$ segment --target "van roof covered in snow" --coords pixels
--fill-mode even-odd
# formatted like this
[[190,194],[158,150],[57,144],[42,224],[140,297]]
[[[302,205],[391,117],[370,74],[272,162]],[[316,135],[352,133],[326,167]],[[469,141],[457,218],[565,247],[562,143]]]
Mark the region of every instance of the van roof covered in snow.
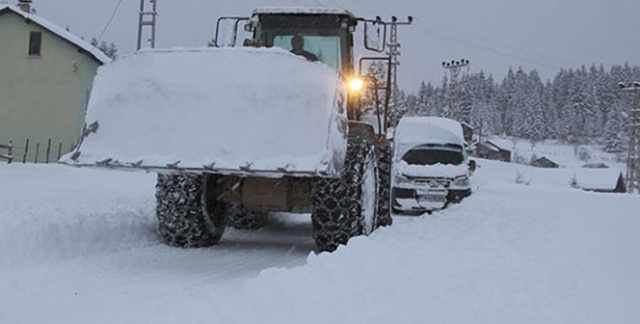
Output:
[[400,121],[397,130],[397,141],[405,143],[427,143],[450,144],[464,144],[464,140],[462,128],[460,123],[451,119],[436,117],[403,117]]
[[465,143],[461,124],[455,120],[437,117],[403,117],[397,126],[395,140],[397,144],[397,150],[396,155],[401,156],[415,146],[423,144],[454,144],[463,147]]

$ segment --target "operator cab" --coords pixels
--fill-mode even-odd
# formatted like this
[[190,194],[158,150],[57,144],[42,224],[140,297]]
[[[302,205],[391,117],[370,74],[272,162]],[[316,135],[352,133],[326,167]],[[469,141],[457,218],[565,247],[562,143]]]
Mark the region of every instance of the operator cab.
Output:
[[344,73],[353,71],[353,32],[357,23],[357,18],[350,12],[343,10],[317,9],[265,8],[255,10],[250,23],[254,32],[254,39],[259,40],[261,44],[267,47],[279,47],[288,51],[293,51],[292,44],[294,37],[303,39],[303,49],[314,56],[320,61]]
[[[350,11],[335,9],[291,8],[276,8],[268,7],[254,10],[251,17],[222,17],[217,20],[215,37],[209,45],[218,47],[225,46],[237,46],[239,24],[244,23],[244,31],[251,34],[250,39],[244,39],[244,46],[263,47],[277,47],[304,57],[310,61],[319,61],[336,69],[342,76],[348,86],[347,113],[348,119],[362,121],[362,100],[365,94],[375,98],[382,97],[386,100],[375,100],[376,122],[378,129],[387,129],[389,99],[391,91],[390,80],[377,80],[373,75],[362,75],[363,62],[381,61],[387,68],[387,77],[391,74],[392,63],[390,56],[361,57],[357,62],[354,57],[354,34],[359,21],[364,24],[364,49],[371,52],[384,53],[386,44],[387,24],[378,17],[374,19],[357,18]],[[225,40],[220,38],[221,25],[222,21],[232,22],[231,35]],[[394,22],[398,19],[393,17]]]

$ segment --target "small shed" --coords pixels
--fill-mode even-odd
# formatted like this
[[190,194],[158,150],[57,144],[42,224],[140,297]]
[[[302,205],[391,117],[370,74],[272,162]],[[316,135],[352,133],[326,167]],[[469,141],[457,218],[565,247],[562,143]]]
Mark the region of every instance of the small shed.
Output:
[[575,177],[577,187],[583,190],[588,191],[606,193],[626,193],[627,189],[622,172],[617,170],[603,169],[581,169],[576,172]]
[[540,157],[532,162],[531,165],[535,167],[544,168],[559,168],[559,164],[556,163],[545,157]]
[[511,151],[503,148],[496,143],[490,140],[479,142],[476,147],[476,153],[478,157],[487,159],[507,162],[511,162]]
[[610,167],[604,163],[600,162],[596,163],[588,163],[582,166],[582,168],[597,169],[607,169]]

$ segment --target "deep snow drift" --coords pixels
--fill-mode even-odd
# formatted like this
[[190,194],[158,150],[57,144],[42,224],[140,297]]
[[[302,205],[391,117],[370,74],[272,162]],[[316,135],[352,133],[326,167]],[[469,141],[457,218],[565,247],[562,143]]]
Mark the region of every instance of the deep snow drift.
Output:
[[[314,254],[308,217],[278,217],[265,229],[255,232],[227,231],[219,246],[204,249],[188,250],[165,247],[154,237],[153,190],[155,178],[153,174],[94,171],[59,166],[0,165],[0,322],[9,323],[327,323],[638,323],[637,302],[640,298],[640,261],[637,257],[640,199],[638,195],[589,193],[569,187],[572,169],[545,170],[481,160],[473,180],[474,194],[460,204],[424,217],[395,217],[393,226],[356,239],[331,254]],[[519,174],[528,180],[529,185],[515,183]]]

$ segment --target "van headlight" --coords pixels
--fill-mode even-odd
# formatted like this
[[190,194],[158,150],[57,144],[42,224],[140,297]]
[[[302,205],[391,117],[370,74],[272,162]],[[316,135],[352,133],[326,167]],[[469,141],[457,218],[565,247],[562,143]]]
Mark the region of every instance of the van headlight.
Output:
[[469,178],[466,176],[462,176],[457,178],[453,181],[453,185],[456,187],[468,187],[469,185]]
[[400,173],[397,173],[395,177],[395,183],[400,184],[408,184],[413,182],[412,180]]

